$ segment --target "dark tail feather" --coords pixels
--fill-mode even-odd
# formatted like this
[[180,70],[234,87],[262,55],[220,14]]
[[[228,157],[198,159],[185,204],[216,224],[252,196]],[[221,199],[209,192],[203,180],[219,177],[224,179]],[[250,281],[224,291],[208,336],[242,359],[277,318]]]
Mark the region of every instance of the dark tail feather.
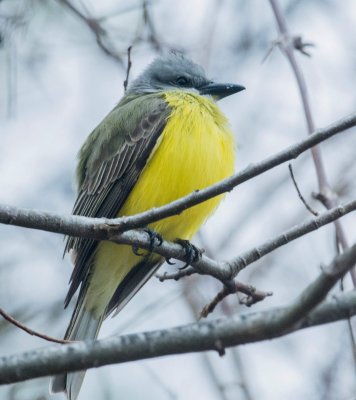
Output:
[[[103,314],[99,319],[95,318],[91,312],[85,309],[84,303],[85,296],[79,296],[84,300],[78,301],[75,312],[74,312],[65,336],[65,339],[76,341],[89,340],[95,340],[98,335],[100,327],[104,318]],[[53,377],[50,384],[50,389],[52,393],[65,392],[69,400],[76,400],[78,396],[86,371],[78,371],[80,372],[66,373]]]

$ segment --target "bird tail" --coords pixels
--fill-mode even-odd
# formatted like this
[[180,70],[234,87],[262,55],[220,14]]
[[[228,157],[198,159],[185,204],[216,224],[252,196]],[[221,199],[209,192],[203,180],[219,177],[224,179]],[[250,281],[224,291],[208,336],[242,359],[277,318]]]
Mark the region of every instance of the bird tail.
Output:
[[[64,338],[67,340],[77,341],[90,340],[95,340],[97,337],[104,318],[104,314],[98,318],[93,315],[93,313],[85,308],[85,295],[80,295],[74,312]],[[78,371],[80,372],[66,373],[55,376],[51,379],[50,390],[53,393],[65,392],[67,394],[68,400],[76,400],[80,390],[86,371]]]

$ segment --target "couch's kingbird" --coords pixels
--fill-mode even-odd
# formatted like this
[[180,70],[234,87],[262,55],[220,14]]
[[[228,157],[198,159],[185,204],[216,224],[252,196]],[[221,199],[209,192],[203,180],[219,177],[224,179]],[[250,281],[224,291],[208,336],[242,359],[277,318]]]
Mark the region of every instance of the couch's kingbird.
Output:
[[[198,189],[202,189],[233,174],[235,156],[234,139],[227,120],[217,106],[215,101],[245,89],[241,85],[216,83],[207,78],[203,69],[182,55],[173,53],[154,61],[130,86],[118,104],[89,136],[80,151],[77,170],[78,195],[72,214],[87,216],[112,218],[136,214],[169,203]],[[65,302],[66,307],[79,287],[79,296],[65,338],[71,340],[92,340],[96,338],[103,319],[113,311],[120,311],[154,273],[164,260],[156,254],[150,254],[143,257],[133,253],[130,246],[69,237],[65,250],[72,251],[74,266],[69,291]],[[207,218],[216,208],[222,197],[218,196],[186,210],[180,214],[150,224],[149,228],[171,241],[177,238],[190,240]],[[70,400],[77,398],[84,376],[84,371],[56,376],[52,383],[52,392],[65,391]]]

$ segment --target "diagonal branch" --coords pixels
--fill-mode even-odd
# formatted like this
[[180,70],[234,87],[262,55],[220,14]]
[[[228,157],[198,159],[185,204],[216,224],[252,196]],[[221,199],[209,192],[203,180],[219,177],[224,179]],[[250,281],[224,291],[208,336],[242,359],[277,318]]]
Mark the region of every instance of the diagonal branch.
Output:
[[[107,237],[97,235],[101,229],[101,225],[95,225],[96,222],[110,225],[118,231],[123,231],[147,226],[148,224],[173,215],[178,215],[186,209],[203,202],[209,199],[232,190],[235,187],[283,163],[296,158],[305,151],[327,139],[356,125],[356,112],[337,121],[325,128],[315,131],[313,135],[255,164],[250,165],[240,172],[230,177],[204,189],[198,190],[171,203],[135,215],[109,220],[104,218],[98,219],[90,219],[78,216],[73,216],[70,220],[66,217],[66,226],[68,230],[64,231],[62,228],[63,221],[62,217],[53,213],[39,212],[35,215],[33,211],[27,212],[29,210],[8,207],[0,213],[0,223],[4,223],[37,229],[41,229],[58,233],[63,233],[74,236],[102,239]],[[97,231],[88,236],[89,231]]]
[[272,156],[266,158],[259,163],[251,164],[240,172],[211,186],[201,190],[198,190],[171,203],[133,216],[128,216],[112,222],[120,229],[124,230],[142,227],[148,224],[173,215],[178,215],[186,209],[198,204],[211,198],[230,191],[235,187],[285,162],[295,159],[302,153],[325,140],[335,135],[356,125],[356,112],[331,124],[325,128],[316,130],[313,135],[279,152]]
[[59,339],[43,334],[30,328],[19,321],[7,313],[1,308],[0,309],[0,315],[6,320],[18,328],[33,336],[34,336],[38,337],[47,341],[63,344],[67,343],[71,343],[73,341]]
[[303,328],[347,318],[351,315],[356,314],[356,291],[340,295],[315,307],[322,301],[333,286],[356,262],[356,244],[342,254],[336,257],[331,264],[321,270],[320,274],[302,293],[291,305],[261,312],[238,315],[231,318],[191,324],[174,328],[149,332],[113,337],[93,342],[83,342],[45,348],[16,355],[1,357],[0,362],[0,384],[17,382],[33,378],[66,372],[81,370],[115,363],[119,363],[167,355],[201,351],[214,350],[222,354],[225,347],[229,347],[278,337]]

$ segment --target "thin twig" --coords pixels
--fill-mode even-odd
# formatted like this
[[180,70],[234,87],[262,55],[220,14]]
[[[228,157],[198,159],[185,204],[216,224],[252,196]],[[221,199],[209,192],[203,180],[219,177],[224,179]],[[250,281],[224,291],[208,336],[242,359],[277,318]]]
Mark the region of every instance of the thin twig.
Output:
[[155,30],[154,24],[152,20],[151,15],[149,11],[149,3],[147,0],[143,0],[142,7],[143,15],[143,19],[144,23],[147,28],[148,32],[148,40],[156,51],[160,51],[161,49],[161,45]]
[[163,282],[167,280],[173,280],[177,281],[182,278],[190,276],[194,274],[197,274],[197,271],[192,267],[187,267],[187,268],[179,270],[173,273],[169,273],[166,271],[162,274],[157,274],[155,275],[157,279],[161,282]]
[[[295,57],[294,49],[300,51],[303,46],[301,45],[302,41],[296,41],[294,37],[289,32],[285,18],[281,10],[278,0],[269,0],[276,20],[279,32],[283,40],[280,47],[288,60],[295,76],[301,98],[308,130],[310,136],[315,130],[306,84],[302,71]],[[319,192],[324,199],[324,203],[327,209],[331,209],[337,205],[337,200],[336,195],[331,188],[328,182],[322,157],[320,147],[315,145],[311,150],[319,187]],[[338,239],[343,249],[348,248],[347,238],[340,221],[335,221],[335,227]],[[356,287],[356,266],[350,272],[354,287]]]
[[318,216],[319,214],[319,213],[311,208],[302,195],[300,191],[294,175],[292,166],[290,163],[288,166],[290,173],[290,175],[296,190],[299,197],[302,202],[308,211],[315,216]]
[[57,0],[73,12],[77,17],[83,21],[94,34],[98,45],[105,54],[113,59],[120,64],[121,68],[124,64],[122,57],[118,52],[114,50],[106,43],[105,44],[105,39],[107,39],[107,33],[101,24],[99,19],[84,15],[81,11],[80,11],[68,0]]
[[[239,300],[240,304],[243,304],[249,307],[258,302],[264,300],[268,296],[272,296],[273,292],[267,292],[259,290],[254,287],[235,280],[227,282],[223,285],[223,289],[215,296],[213,300],[206,305],[200,313],[200,318],[204,318],[214,311],[214,310],[219,303],[230,294],[242,293],[247,296]],[[175,280],[177,281],[183,277],[190,276],[198,272],[192,267],[188,268],[183,270],[180,270],[170,274],[166,272],[162,274],[156,274],[156,277],[162,282],[166,280]]]
[[127,50],[127,62],[126,77],[123,84],[124,88],[124,92],[128,91],[127,90],[129,79],[130,71],[132,66],[131,57],[131,52],[132,46],[129,46]]
[[74,341],[58,339],[49,336],[38,332],[28,327],[7,313],[1,308],[0,309],[0,315],[9,322],[18,328],[33,336],[35,336],[45,340],[51,342],[62,344],[74,343]]

